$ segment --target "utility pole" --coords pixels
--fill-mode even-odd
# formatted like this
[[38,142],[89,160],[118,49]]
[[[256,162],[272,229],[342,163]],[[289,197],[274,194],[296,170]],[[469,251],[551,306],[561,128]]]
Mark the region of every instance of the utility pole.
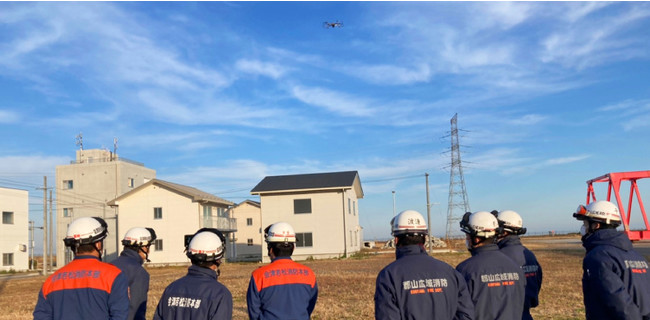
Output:
[[430,256],[431,255],[433,246],[432,239],[431,223],[430,214],[430,206],[429,185],[429,174],[425,172],[426,189],[426,193],[427,213],[428,237],[429,251]]
[[396,214],[395,203],[395,192],[393,189],[392,193],[393,203],[393,218]]
[[47,251],[48,247],[48,240],[47,233],[48,235],[47,220],[47,176],[44,176],[43,191],[43,275],[47,275],[48,255]]
[[451,130],[450,134],[451,142],[451,153],[450,176],[448,203],[447,221],[446,240],[448,244],[452,231],[452,227],[455,222],[461,220],[458,216],[454,214],[454,208],[463,208],[463,214],[470,211],[463,173],[461,156],[460,155],[460,147],[458,135],[457,120],[457,114],[455,114],[450,121],[451,125]]
[[50,189],[49,198],[49,224],[50,228],[48,234],[49,247],[48,245],[49,253],[49,270],[53,272],[53,247],[52,249],[53,243],[52,239],[53,235],[53,226],[54,224],[52,218],[52,205],[53,201],[52,196],[53,191],[54,190]]

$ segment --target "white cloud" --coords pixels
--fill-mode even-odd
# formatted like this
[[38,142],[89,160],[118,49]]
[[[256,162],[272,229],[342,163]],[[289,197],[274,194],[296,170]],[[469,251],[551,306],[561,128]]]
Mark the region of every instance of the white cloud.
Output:
[[236,62],[235,67],[239,70],[243,72],[262,75],[275,79],[282,77],[287,71],[285,68],[277,64],[276,64],[254,60],[241,59]]
[[295,98],[307,104],[324,108],[324,109],[339,115],[360,117],[369,116],[373,113],[371,106],[370,107],[371,102],[342,93],[323,88],[313,88],[296,86],[291,89],[291,92]]
[[12,123],[16,123],[20,121],[21,118],[19,114],[13,111],[7,110],[1,110],[0,108],[0,123],[8,124]]
[[340,67],[343,71],[351,75],[365,80],[372,83],[387,85],[403,85],[421,82],[427,82],[432,75],[430,67],[425,64],[421,64],[412,68],[403,67],[392,65],[364,65],[353,67],[348,66]]

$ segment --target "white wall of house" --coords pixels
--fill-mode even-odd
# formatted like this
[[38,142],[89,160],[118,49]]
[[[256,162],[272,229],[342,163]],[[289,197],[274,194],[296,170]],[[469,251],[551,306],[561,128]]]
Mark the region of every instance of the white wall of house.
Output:
[[[184,252],[184,235],[194,233],[199,229],[202,217],[202,213],[199,203],[193,202],[191,198],[153,184],[135,193],[118,201],[118,216],[119,238],[122,239],[127,231],[133,227],[150,227],[154,229],[158,239],[162,241],[162,250],[157,250],[152,246],[149,258],[153,264],[166,263],[185,263],[189,261]],[[155,208],[162,208],[162,218],[158,219],[154,216]]]
[[249,202],[243,202],[231,209],[231,213],[232,217],[237,219],[237,231],[234,235],[236,239],[233,253],[237,261],[261,261],[266,248],[266,244],[263,239],[263,229],[266,227],[262,225],[261,218],[261,208]]
[[[117,201],[118,215],[118,235],[120,240],[131,227],[150,227],[154,229],[157,235],[158,243],[162,240],[162,250],[154,245],[149,255],[152,264],[169,264],[190,263],[184,252],[184,236],[193,234],[202,227],[209,227],[220,228],[218,221],[225,220],[218,215],[226,213],[227,205],[220,206],[215,204],[206,203],[205,207],[211,207],[211,217],[205,216],[204,204],[193,201],[191,197],[154,183],[144,187],[134,193],[125,195]],[[162,217],[156,217],[157,212],[162,212]],[[230,247],[230,243],[226,243],[226,248]],[[228,238],[228,232],[223,234]],[[120,247],[119,252],[124,248]]]
[[29,250],[29,242],[28,191],[8,188],[0,188],[0,211],[2,214],[2,220],[0,224],[0,253],[2,256],[0,263],[0,270],[5,271],[13,270],[18,271],[28,270]]
[[[262,222],[262,227],[280,221],[287,222],[292,225],[296,233],[312,233],[312,245],[304,247],[298,243],[293,255],[294,260],[303,260],[310,257],[317,258],[330,258],[358,252],[361,248],[361,238],[358,211],[358,200],[354,189],[340,189],[334,190],[277,194],[261,194]],[[311,213],[294,214],[294,203],[295,199],[311,199]],[[263,262],[269,262],[268,256],[264,255]]]

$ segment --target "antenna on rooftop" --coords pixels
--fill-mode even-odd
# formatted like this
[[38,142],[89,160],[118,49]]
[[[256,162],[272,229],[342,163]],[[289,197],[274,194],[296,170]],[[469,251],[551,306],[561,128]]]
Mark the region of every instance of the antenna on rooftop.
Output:
[[81,131],[76,137],[76,146],[79,146],[81,151],[82,149],[83,151],[83,137]]
[[117,157],[117,153],[115,152],[117,152],[118,142],[118,138],[116,137],[115,136],[113,140],[114,146],[113,153],[112,157]]

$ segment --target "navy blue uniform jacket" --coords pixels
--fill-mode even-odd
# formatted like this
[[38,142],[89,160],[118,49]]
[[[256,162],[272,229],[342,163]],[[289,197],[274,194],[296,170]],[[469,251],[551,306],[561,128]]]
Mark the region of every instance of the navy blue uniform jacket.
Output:
[[530,313],[530,308],[538,307],[539,301],[538,297],[542,284],[542,269],[535,256],[531,251],[521,244],[520,236],[514,235],[509,235],[499,241],[498,245],[501,252],[505,254],[520,266],[525,275],[526,280],[524,309],[522,319],[525,320],[531,320],[533,319]]
[[525,278],[520,266],[501,252],[496,244],[488,244],[471,250],[472,256],[458,265],[456,269],[462,274],[466,281],[475,307],[475,319],[495,320],[499,319],[506,320],[520,319],[522,315],[525,296]]
[[247,301],[249,318],[255,320],[308,320],[316,305],[318,294],[318,288],[314,272],[308,267],[293,261],[290,257],[277,257],[269,264],[255,270],[252,274],[247,293]]
[[583,287],[584,301],[587,319],[650,319],[650,275],[646,259],[633,250],[633,246],[626,234],[618,232],[614,229],[601,229],[583,239],[583,244],[587,252],[583,262]]
[[130,302],[128,319],[142,320],[146,319],[147,294],[148,294],[150,275],[142,266],[143,261],[138,252],[131,249],[125,249],[116,260],[112,261],[111,263],[120,269],[128,278],[129,298]]
[[217,281],[217,273],[213,270],[193,265],[188,268],[187,275],[171,283],[165,290],[158,304],[156,311],[154,315],[154,319],[165,319],[186,320],[199,319],[204,320],[231,319],[233,305],[231,293],[225,286]]
[[384,268],[378,275],[376,280],[375,303],[375,319],[474,319],[473,306],[466,283],[460,274],[449,265],[428,255],[422,246],[415,245],[396,248],[396,260]]
[[48,277],[44,283],[38,297],[38,301],[33,314],[34,320],[93,319],[126,320],[128,313],[128,304],[127,279],[118,268],[107,263],[101,262],[99,258],[88,255],[81,255]]

